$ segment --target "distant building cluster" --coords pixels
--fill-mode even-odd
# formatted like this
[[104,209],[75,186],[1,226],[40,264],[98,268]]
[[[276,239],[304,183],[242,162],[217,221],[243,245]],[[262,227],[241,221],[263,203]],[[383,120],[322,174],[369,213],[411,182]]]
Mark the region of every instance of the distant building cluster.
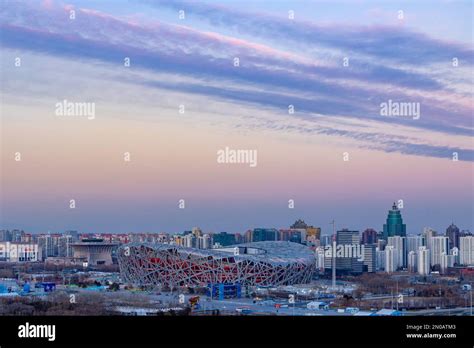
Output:
[[337,275],[382,272],[390,273],[401,271],[428,275],[434,272],[445,273],[452,267],[474,267],[474,237],[471,232],[461,230],[452,223],[442,235],[430,228],[425,228],[423,232],[417,235],[407,233],[407,226],[404,224],[400,208],[394,203],[388,213],[386,221],[381,232],[369,227],[361,233],[357,230],[341,229],[330,234],[322,235],[320,227],[310,226],[300,219],[296,220],[290,227],[281,229],[261,227],[248,230],[242,233],[212,232],[205,233],[198,227],[179,233],[120,233],[80,234],[76,231],[66,231],[62,233],[52,233],[30,234],[20,230],[0,230],[0,261],[17,262],[33,262],[42,261],[59,265],[109,265],[117,262],[117,250],[120,245],[164,244],[181,248],[204,250],[218,249],[222,250],[230,246],[264,242],[289,242],[304,245],[313,252],[315,268],[325,273],[335,268]]
[[359,231],[352,231],[345,229],[336,232],[335,239],[331,236],[324,236],[321,240],[321,245],[316,248],[316,259],[317,267],[323,270],[332,268],[333,255],[328,251],[328,247],[341,249],[341,256],[336,251],[335,262],[337,274],[358,274],[364,272],[384,271],[388,273],[404,270],[422,275],[427,275],[433,272],[446,273],[448,269],[457,266],[474,266],[474,237],[470,232],[460,231],[458,227],[452,224],[447,228],[445,235],[440,235],[431,228],[426,228],[420,235],[408,235],[402,218],[400,210],[394,202],[393,208],[389,210],[386,222],[383,226],[383,231],[378,232],[373,229],[366,229],[360,237]]

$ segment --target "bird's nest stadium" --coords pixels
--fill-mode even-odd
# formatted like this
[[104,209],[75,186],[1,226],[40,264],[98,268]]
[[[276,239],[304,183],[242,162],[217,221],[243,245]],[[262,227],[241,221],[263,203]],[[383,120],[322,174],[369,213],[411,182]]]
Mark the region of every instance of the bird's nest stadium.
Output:
[[240,284],[244,286],[273,286],[306,283],[310,282],[315,266],[315,255],[307,246],[291,242],[279,241],[263,241],[216,249],[198,249],[166,244],[138,243],[132,243],[121,246],[118,251],[118,259],[121,276],[126,282],[145,287],[168,286],[172,288],[183,286],[204,286],[215,283],[234,284]]

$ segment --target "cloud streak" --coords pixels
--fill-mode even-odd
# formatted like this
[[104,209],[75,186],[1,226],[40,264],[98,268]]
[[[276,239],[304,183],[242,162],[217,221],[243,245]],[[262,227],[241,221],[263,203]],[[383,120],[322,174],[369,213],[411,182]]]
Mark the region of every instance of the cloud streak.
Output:
[[[184,7],[202,18],[206,12],[212,24],[217,27],[225,25],[246,31],[250,34],[268,38],[278,32],[278,40],[299,41],[318,47],[322,46],[355,53],[356,57],[348,68],[303,54],[228,36],[222,34],[159,22],[141,25],[90,9],[78,9],[77,18],[72,22],[68,17],[68,7],[51,6],[38,8],[24,4],[9,3],[0,16],[2,33],[1,44],[5,47],[35,51],[76,60],[99,61],[119,67],[125,57],[130,57],[134,68],[156,72],[167,72],[199,79],[200,84],[182,83],[170,83],[148,79],[134,80],[118,79],[132,84],[202,95],[238,103],[244,103],[284,110],[291,104],[295,105],[301,119],[317,122],[314,114],[360,120],[375,121],[392,125],[403,125],[426,131],[435,131],[451,136],[472,136],[472,103],[469,92],[459,94],[438,79],[404,65],[417,65],[413,57],[431,62],[450,61],[453,54],[472,65],[472,49],[459,44],[439,41],[422,34],[406,31],[391,27],[367,27],[321,26],[310,23],[289,24],[280,19],[265,15],[254,16],[222,7],[195,3],[173,2],[170,6],[177,8]],[[338,131],[335,124],[333,129],[319,129],[320,133],[372,142],[371,148],[434,157],[450,157],[453,151],[464,153],[461,159],[473,161],[473,149],[448,146],[442,147],[432,144],[403,143],[403,133],[395,140],[386,135],[386,140],[380,142],[384,135],[380,132],[375,136],[358,132]],[[422,119],[415,121],[404,118],[384,118],[379,115],[379,104],[388,100],[421,102]],[[234,57],[239,57],[241,63],[239,67],[232,66]],[[225,86],[213,86],[214,81],[218,81]]]

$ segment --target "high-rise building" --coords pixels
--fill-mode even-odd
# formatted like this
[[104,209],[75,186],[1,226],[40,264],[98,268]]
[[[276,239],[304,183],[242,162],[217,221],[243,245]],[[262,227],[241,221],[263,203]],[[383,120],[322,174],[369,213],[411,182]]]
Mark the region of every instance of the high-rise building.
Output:
[[324,271],[325,265],[325,252],[324,247],[317,247],[315,251],[316,265],[316,269],[317,267],[320,271]]
[[363,263],[364,267],[368,273],[372,273],[376,272],[376,245],[374,244],[364,244],[364,256]]
[[203,235],[198,237],[198,245],[197,245],[199,249],[207,249],[211,248],[211,238],[209,234],[205,234]]
[[407,261],[408,259],[408,271],[413,273],[417,271],[417,252],[412,250],[408,252]]
[[190,233],[192,234],[186,234],[186,235],[182,237],[182,244],[184,247],[191,248],[196,248],[197,246],[197,239],[194,234]]
[[22,230],[15,229],[11,231],[12,238],[12,242],[20,243],[22,238],[22,236],[26,233]]
[[2,242],[11,241],[12,239],[11,232],[8,230],[0,230],[0,242]]
[[74,230],[66,230],[64,234],[67,235],[71,236],[74,242],[75,241],[79,241],[79,235],[78,231]]
[[247,230],[245,233],[244,237],[244,241],[245,243],[249,243],[252,242],[252,237],[253,231],[251,230]]
[[74,243],[73,236],[69,235],[63,235],[59,237],[58,248],[58,255],[56,256],[63,257],[71,257],[73,256],[72,243]]
[[387,243],[387,240],[382,239],[378,239],[376,244],[379,249],[380,250],[384,250]]
[[301,243],[306,240],[306,229],[280,229],[279,232],[279,240],[284,241],[289,241],[299,243]]
[[445,255],[449,254],[449,244],[448,237],[442,236],[431,237],[429,246],[431,257],[431,266],[437,265],[441,266],[442,264],[442,255],[445,254]]
[[440,273],[445,273],[448,267],[448,256],[447,254],[443,252],[441,255],[440,260],[440,265],[439,263],[440,269]]
[[385,268],[385,258],[386,260],[385,250],[380,250],[378,247],[376,250],[376,270],[384,270]]
[[377,233],[374,229],[370,228],[367,228],[362,234],[361,243],[364,244],[373,244],[377,243]]
[[255,228],[252,233],[252,242],[267,241],[276,241],[277,239],[278,234],[278,230],[277,230],[273,228]]
[[457,264],[460,264],[459,248],[455,247],[450,250],[450,255],[454,256],[453,257],[453,266]]
[[397,254],[397,268],[401,267],[404,268],[407,266],[407,256],[406,237],[396,236],[390,236],[392,237],[388,237],[387,246],[393,246]]
[[423,231],[423,235],[425,243],[424,245],[429,249],[431,248],[431,239],[436,236],[437,236],[437,232],[431,228],[429,227],[425,227]]
[[235,244],[245,243],[245,236],[240,233],[235,233],[234,235],[233,233],[235,240]]
[[345,273],[361,273],[363,269],[363,259],[364,255],[358,255],[358,253],[362,253],[362,249],[360,244],[360,240],[359,231],[351,231],[347,229],[342,229],[344,230],[337,231],[336,238],[336,243],[338,251],[344,249],[343,255],[339,256],[336,250],[336,270]]
[[47,235],[41,235],[37,237],[37,242],[40,248],[41,252],[41,259],[45,260],[48,257],[56,256],[54,254],[54,248],[51,236],[50,234],[45,234]]
[[330,235],[322,235],[320,241],[321,239],[321,245],[323,246],[332,245],[332,237],[334,236]]
[[448,237],[449,241],[449,249],[451,249],[455,247],[459,248],[460,229],[453,223],[446,229],[446,236]]
[[387,240],[391,236],[406,236],[406,226],[403,222],[402,216],[400,211],[395,203],[394,203],[391,210],[389,211],[388,216],[386,222],[383,227],[384,239]]
[[407,236],[406,239],[406,245],[407,253],[411,252],[409,251],[413,251],[416,253],[419,249],[420,246],[424,246],[425,244],[423,236]]
[[423,246],[419,248],[417,255],[417,269],[419,274],[422,275],[428,275],[430,272],[430,250],[425,247],[427,246]]
[[225,232],[221,232],[217,234],[213,234],[212,238],[213,240],[213,244],[218,247],[227,246],[231,245],[236,244],[236,236],[233,234]]
[[463,236],[465,237],[460,237],[459,259],[460,264],[464,265],[465,266],[470,266],[474,265],[474,236]]
[[387,245],[385,249],[385,255],[386,259],[385,264],[385,270],[387,273],[391,273],[395,272],[398,268],[399,260],[398,261],[399,254],[398,252],[393,245]]

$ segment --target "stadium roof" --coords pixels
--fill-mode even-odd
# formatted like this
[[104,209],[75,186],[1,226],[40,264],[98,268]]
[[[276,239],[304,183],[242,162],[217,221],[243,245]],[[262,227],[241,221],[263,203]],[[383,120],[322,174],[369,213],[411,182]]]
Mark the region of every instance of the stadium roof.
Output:
[[[178,249],[180,253],[188,254],[190,257],[197,256],[203,257],[208,256],[227,258],[234,257],[236,261],[241,260],[253,260],[261,262],[268,262],[274,264],[305,263],[313,263],[315,259],[314,253],[308,247],[301,244],[287,241],[264,241],[260,242],[256,242],[233,245],[214,249],[204,249],[190,248],[173,244],[155,243],[130,243],[123,246],[141,245],[150,247],[156,250]],[[238,247],[238,254],[233,253]]]

